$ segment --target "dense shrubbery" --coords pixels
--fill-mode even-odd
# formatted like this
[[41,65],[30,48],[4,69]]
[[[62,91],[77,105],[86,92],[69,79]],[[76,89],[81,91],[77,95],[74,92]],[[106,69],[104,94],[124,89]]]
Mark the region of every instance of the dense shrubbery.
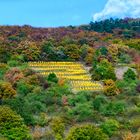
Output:
[[[56,139],[60,140],[64,139],[71,140],[81,139],[85,140],[89,139],[102,140],[108,139],[108,135],[112,139],[119,136],[126,131],[137,132],[140,127],[140,123],[139,119],[140,113],[140,100],[139,96],[140,90],[140,70],[139,39],[138,28],[139,22],[136,22],[131,19],[119,20],[111,20],[113,19],[95,23],[91,23],[87,31],[83,30],[87,28],[88,26],[49,29],[39,28],[33,28],[29,26],[17,27],[18,26],[8,27],[0,27],[1,31],[0,44],[0,138],[12,140],[18,138],[22,140],[31,139],[28,128],[29,126],[34,139]],[[76,94],[71,90],[70,83],[63,79],[59,79],[53,72],[48,77],[42,76],[29,68],[26,62],[31,61],[41,61],[79,61],[85,64],[90,72],[93,80],[101,80],[104,86],[104,91],[100,92],[79,92]],[[123,75],[122,80],[117,79],[115,68],[120,65],[130,67]],[[132,140],[138,136],[129,132],[129,134],[122,139],[127,140],[129,135]],[[95,30],[102,33],[98,33],[90,30]],[[105,28],[100,28],[103,24]],[[113,33],[114,34],[109,34],[105,32]],[[86,124],[88,121],[91,125]],[[77,126],[73,127],[74,123]],[[118,25],[120,29],[116,28]]]
[[[7,75],[14,73],[10,78],[15,80],[13,87],[10,83],[12,89],[16,92],[17,96],[13,98],[5,98],[2,102],[2,104],[10,106],[12,110],[16,111],[24,120],[24,122],[27,126],[31,126],[35,129],[33,132],[33,137],[43,138],[48,138],[63,139],[68,136],[65,135],[65,130],[67,126],[73,125],[73,123],[79,123],[86,122],[99,123],[102,130],[105,133],[110,137],[119,134],[119,129],[125,128],[127,123],[129,129],[134,129],[137,131],[139,127],[139,122],[135,115],[139,115],[139,101],[137,95],[138,87],[139,83],[137,79],[134,79],[129,76],[129,81],[124,78],[124,80],[118,81],[116,82],[112,80],[104,80],[105,86],[105,90],[104,94],[97,95],[100,93],[84,92],[80,92],[76,94],[73,94],[67,82],[61,79],[58,79],[55,74],[50,74],[49,77],[42,77],[35,72],[26,68],[18,68],[18,70],[13,70],[15,69],[9,67],[8,72],[4,71],[5,75],[7,81],[11,79],[7,79]],[[40,131],[41,127],[47,127],[51,128],[50,132],[48,131],[43,133]],[[126,121],[122,123],[122,119],[127,119],[130,115],[131,117],[130,123]],[[22,72],[22,78],[13,79],[16,74],[18,76]],[[129,110],[130,103],[132,107],[137,106],[137,108]],[[137,100],[131,97],[133,93],[136,96]],[[107,117],[107,121],[103,120]],[[127,95],[129,99],[126,98],[126,94]],[[117,119],[115,116],[121,119]],[[133,115],[135,118],[132,117],[132,113]],[[117,93],[119,89],[119,94]],[[39,127],[36,129],[37,125]],[[50,117],[53,116],[53,118]]]

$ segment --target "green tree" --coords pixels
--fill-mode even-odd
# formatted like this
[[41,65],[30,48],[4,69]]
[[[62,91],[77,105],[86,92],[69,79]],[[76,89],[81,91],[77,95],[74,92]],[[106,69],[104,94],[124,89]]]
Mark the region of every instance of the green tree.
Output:
[[119,61],[120,63],[124,63],[129,64],[132,60],[131,56],[125,53],[120,53],[119,57]]
[[[62,139],[64,135],[65,125],[65,124],[62,118],[56,117],[58,118],[53,118],[50,124],[51,127],[54,134],[56,138],[57,139],[59,140],[60,139]],[[58,139],[58,138],[58,137],[60,138]]]
[[95,80],[105,80],[109,79],[116,80],[115,70],[112,64],[113,63],[110,63],[107,59],[103,59],[99,62],[94,62],[93,67],[91,72],[92,74],[92,78]]
[[104,133],[105,133],[110,137],[115,134],[116,134],[120,127],[120,126],[119,122],[115,120],[110,119],[106,121],[100,126]]
[[47,80],[51,82],[58,83],[58,79],[55,73],[50,73],[47,78]]
[[78,46],[74,44],[70,44],[70,45],[65,46],[65,54],[71,59],[75,60],[79,60],[80,56],[80,50]]
[[34,115],[38,115],[42,112],[45,112],[46,108],[45,103],[44,105],[45,100],[46,102],[47,96],[43,94],[34,94],[30,93],[30,94],[24,97],[23,96],[19,96],[13,99],[6,100],[2,103],[5,105],[6,105],[10,106],[12,110],[16,111],[23,119],[24,117],[24,120],[25,124],[34,126],[37,123],[40,123],[37,118],[37,122],[36,121],[34,117]]
[[81,55],[82,60],[84,60],[87,55],[88,50],[87,50],[89,47],[89,45],[83,44],[80,49]]
[[117,101],[115,102],[110,102],[101,107],[100,111],[101,113],[102,114],[106,116],[112,116],[119,115],[123,114],[126,109],[126,104],[122,101]]
[[0,63],[0,79],[3,79],[4,74],[5,74],[8,69],[8,65],[4,63]]
[[43,60],[56,60],[57,58],[57,56],[54,45],[53,46],[52,42],[48,41],[50,42],[46,42],[42,44],[41,49],[41,53],[42,55],[41,56]]
[[24,123],[23,119],[8,107],[6,106],[0,106],[0,114],[1,112],[0,119],[0,130],[1,134],[10,140],[30,140],[31,138],[30,133],[29,135],[29,131],[28,129]]
[[98,128],[93,125],[87,124],[88,125],[83,125],[75,126],[70,129],[70,132],[69,132],[67,137],[66,140],[108,140],[108,136],[102,132],[102,130]]
[[105,47],[100,47],[100,51],[101,55],[102,55],[106,56],[108,53],[108,49]]
[[12,55],[10,59],[7,63],[10,67],[14,67],[22,65],[24,61],[24,56],[22,55]]
[[49,119],[46,113],[40,113],[38,120],[38,124],[43,127],[45,127],[47,124],[49,120]]
[[18,94],[23,95],[21,96],[25,96],[30,93],[31,93],[32,89],[33,91],[33,86],[24,81],[21,81],[17,83],[17,87],[16,87]]
[[108,101],[106,97],[101,95],[97,95],[99,96],[96,96],[93,102],[94,109],[98,110],[98,112],[103,105],[104,107],[104,103],[105,105]]
[[131,69],[130,68],[124,73],[123,78],[124,76],[124,80],[128,81],[132,80],[136,80],[136,76],[135,72]]
[[0,63],[6,63],[9,59],[10,61],[10,57],[11,55],[10,50],[8,50],[8,47],[4,44],[0,43]]
[[76,107],[74,107],[68,111],[68,116],[71,118],[73,118],[79,121],[82,121],[90,119],[93,113],[93,109],[91,103],[90,102],[87,102],[83,103],[78,103],[74,106]]
[[140,40],[138,39],[131,39],[126,41],[126,45],[127,45],[132,48],[134,48],[140,51]]

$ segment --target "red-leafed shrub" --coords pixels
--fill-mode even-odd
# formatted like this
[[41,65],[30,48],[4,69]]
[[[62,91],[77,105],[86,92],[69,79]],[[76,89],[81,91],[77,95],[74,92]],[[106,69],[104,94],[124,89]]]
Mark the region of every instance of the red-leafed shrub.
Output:
[[14,86],[16,86],[16,83],[25,76],[23,74],[18,68],[13,68],[9,70],[5,75],[5,80],[9,82]]

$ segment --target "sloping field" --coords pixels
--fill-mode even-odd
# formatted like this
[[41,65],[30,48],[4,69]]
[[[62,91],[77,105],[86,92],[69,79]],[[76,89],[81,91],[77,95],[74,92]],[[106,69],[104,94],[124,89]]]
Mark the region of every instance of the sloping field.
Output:
[[46,76],[50,74],[50,73],[54,73],[60,78],[64,79],[69,80],[74,91],[99,91],[103,89],[103,87],[101,83],[99,82],[93,82],[89,74],[85,69],[83,65],[83,64],[76,62],[29,62],[29,66],[33,69],[37,71],[41,74]]

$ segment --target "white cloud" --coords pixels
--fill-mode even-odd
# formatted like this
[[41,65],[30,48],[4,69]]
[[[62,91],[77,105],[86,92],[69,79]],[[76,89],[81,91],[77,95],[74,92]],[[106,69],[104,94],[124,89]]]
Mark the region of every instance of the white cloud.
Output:
[[108,1],[105,6],[103,10],[100,12],[93,15],[93,19],[94,21],[99,20],[103,20],[111,17],[115,18],[119,18],[130,17],[136,18],[140,17],[140,0],[108,0]]

